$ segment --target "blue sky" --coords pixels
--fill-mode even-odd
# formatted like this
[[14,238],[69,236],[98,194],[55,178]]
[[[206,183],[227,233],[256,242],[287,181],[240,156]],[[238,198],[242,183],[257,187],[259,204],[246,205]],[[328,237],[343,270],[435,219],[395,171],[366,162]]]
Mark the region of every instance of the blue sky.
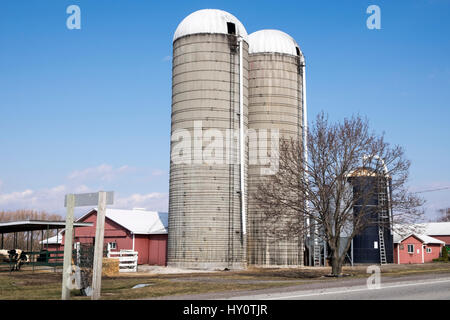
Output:
[[[349,1],[199,1],[87,0],[80,1],[48,0],[33,1],[1,0],[0,7],[0,209],[29,208],[64,213],[63,200],[64,193],[95,191],[100,189],[116,191],[116,206],[167,210],[170,126],[172,36],[179,22],[191,12],[205,8],[218,8],[234,14],[245,26],[248,33],[267,28],[283,30],[295,38],[306,56],[308,108],[310,120],[323,109],[336,121],[356,113],[369,118],[372,128],[379,133],[384,132],[389,143],[403,145],[412,164],[410,186],[415,191],[450,186],[450,107],[450,0]],[[450,206],[450,190],[422,194],[428,199],[427,216],[433,218],[437,208]],[[366,8],[373,3],[381,8],[381,30],[369,30],[366,26]],[[81,7],[81,30],[70,30],[66,28],[67,8],[71,3]]]

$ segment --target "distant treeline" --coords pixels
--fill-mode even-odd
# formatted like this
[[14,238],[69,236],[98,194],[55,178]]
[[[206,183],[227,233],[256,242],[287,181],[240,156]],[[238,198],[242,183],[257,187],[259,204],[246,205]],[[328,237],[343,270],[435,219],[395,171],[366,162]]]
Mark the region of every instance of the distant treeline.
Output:
[[[16,233],[16,245],[14,245],[14,233],[7,233],[3,234],[3,246],[1,249],[18,249],[29,250],[33,247],[33,251],[41,248],[40,240],[56,235],[56,230],[48,230],[50,231],[44,230],[44,232],[39,231],[27,232],[20,232]],[[22,210],[18,210],[14,211],[0,211],[0,222],[31,220],[63,221],[63,218],[57,214],[51,214],[44,211]],[[0,236],[0,246],[2,245],[1,240],[1,233]]]

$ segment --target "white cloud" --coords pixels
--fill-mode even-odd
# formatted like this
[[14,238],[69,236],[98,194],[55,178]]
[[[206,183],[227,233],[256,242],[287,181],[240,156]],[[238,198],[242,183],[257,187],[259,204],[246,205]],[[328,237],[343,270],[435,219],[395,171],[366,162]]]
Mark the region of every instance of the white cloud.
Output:
[[166,174],[166,171],[157,169],[158,170],[153,170],[151,174],[153,175],[151,176],[160,176]]
[[114,168],[113,166],[106,164],[101,164],[100,166],[94,167],[74,171],[68,175],[68,180],[80,180],[78,181],[90,180],[111,181],[118,177],[119,175],[133,171],[133,169],[127,165],[122,166],[118,168]]
[[65,214],[64,201],[65,195],[69,193],[82,193],[93,192],[93,190],[85,185],[71,186],[63,185],[59,185],[54,187],[38,189],[38,190],[27,189],[23,191],[18,191],[0,194],[0,210],[13,210],[26,209],[40,211],[45,211],[53,213]]
[[125,165],[120,167],[116,170],[119,172],[125,172],[130,170],[128,169],[132,169],[127,165]]
[[145,208],[149,210],[162,211],[167,211],[168,203],[168,193],[151,192],[153,193],[143,194],[136,193],[129,196],[123,197],[118,196],[115,202],[113,207],[117,208],[126,209],[131,209],[137,207],[141,208]]
[[[4,194],[0,194],[0,208],[3,210],[10,210],[27,209],[41,211],[45,211],[53,213],[65,214],[64,202],[64,198],[67,193],[84,193],[97,191],[85,185],[80,185],[76,187],[68,187],[64,185],[61,185],[50,188],[45,188],[38,190],[27,189],[23,191],[13,192]],[[147,194],[134,193],[128,196],[120,196],[117,192],[115,198],[113,207],[124,209],[131,209],[136,207],[145,208],[149,210],[163,211],[167,211],[168,203],[168,197],[167,193],[152,192]]]
[[86,185],[80,185],[76,187],[73,192],[76,193],[87,193],[92,192],[92,188],[87,187]]
[[0,205],[2,205],[2,206],[11,202],[22,201],[29,199],[33,196],[34,192],[33,190],[27,189],[27,190],[19,192],[15,192],[2,194],[0,196]]
[[0,207],[5,210],[28,209],[34,210],[56,212],[59,208],[63,207],[65,188],[64,186],[58,186],[48,189],[35,190],[27,189],[22,191],[0,194]]
[[107,164],[102,164],[98,166],[74,171],[67,175],[65,181],[59,185],[40,188],[27,188],[23,190],[3,190],[10,193],[0,193],[0,210],[10,210],[27,209],[50,212],[65,215],[64,200],[65,195],[71,193],[83,193],[96,192],[100,190],[115,190],[115,203],[114,207],[126,209],[130,209],[134,207],[142,207],[150,210],[167,211],[168,203],[168,194],[159,192],[139,193],[139,188],[146,190],[151,186],[147,183],[152,179],[149,177],[159,177],[165,175],[166,171],[157,169],[145,168],[139,169],[125,165],[117,167]]

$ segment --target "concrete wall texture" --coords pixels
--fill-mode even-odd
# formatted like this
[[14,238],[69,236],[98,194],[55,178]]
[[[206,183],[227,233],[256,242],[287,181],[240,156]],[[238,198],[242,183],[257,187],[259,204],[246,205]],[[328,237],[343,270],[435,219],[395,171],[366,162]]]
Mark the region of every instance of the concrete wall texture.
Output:
[[[267,181],[261,170],[272,166],[260,162],[261,149],[270,160],[271,154],[272,131],[279,132],[279,138],[291,138],[301,144],[303,116],[302,111],[302,74],[300,50],[294,40],[285,34],[275,32],[278,41],[272,42],[273,31],[269,31],[256,48],[264,48],[268,43],[274,52],[249,54],[249,46],[246,40],[242,40],[243,114],[240,114],[240,58],[237,36],[223,32],[234,32],[227,19],[235,19],[220,11],[203,11],[190,17],[190,25],[184,19],[178,28],[173,46],[171,137],[171,158],[170,167],[168,261],[169,266],[205,269],[244,268],[249,265],[264,266],[303,266],[304,247],[301,235],[274,234],[268,231],[263,218],[264,214],[253,197],[259,185]],[[242,194],[239,132],[241,116],[244,122],[243,129],[246,135],[244,149],[243,177],[245,189]],[[285,212],[282,223],[290,225],[298,218],[295,212]],[[246,200],[246,235],[244,231],[242,195]],[[247,39],[247,34],[242,28],[238,31]],[[269,151],[261,148],[268,145]]]
[[[177,39],[173,45],[172,106],[172,134],[180,129],[185,129],[192,137],[190,163],[176,163],[171,160],[170,169],[168,260],[168,266],[209,269],[220,268],[244,268],[246,264],[246,246],[242,231],[240,187],[239,138],[225,140],[224,144],[230,146],[231,153],[223,152],[224,162],[208,164],[201,160],[197,164],[192,153],[204,154],[213,139],[205,135],[207,130],[216,129],[226,138],[226,129],[233,129],[239,132],[239,49],[236,50],[236,38],[229,34],[190,34]],[[248,125],[248,44],[243,42],[243,79],[244,130]],[[195,131],[195,125],[201,121],[200,137]],[[171,153],[179,141],[171,141]],[[248,160],[248,150],[244,157]]]
[[[300,65],[300,57],[278,53],[256,53],[249,56],[249,129],[255,129],[256,133],[261,129],[268,129],[268,146],[270,146],[270,135],[269,130],[278,129],[280,138],[293,139],[301,143],[302,135],[302,77]],[[301,236],[290,236],[286,239],[285,235],[266,232],[266,227],[263,219],[264,213],[259,208],[254,196],[258,189],[258,185],[264,183],[270,177],[261,174],[261,168],[270,166],[259,163],[255,164],[250,163],[249,167],[248,228],[248,264],[266,266],[274,265],[281,266],[288,266],[303,265],[303,242]],[[289,224],[298,219],[294,211],[291,215],[287,214],[280,223]],[[250,136],[249,147],[254,149],[258,144],[252,143],[255,136]],[[250,155],[255,150],[250,149]]]

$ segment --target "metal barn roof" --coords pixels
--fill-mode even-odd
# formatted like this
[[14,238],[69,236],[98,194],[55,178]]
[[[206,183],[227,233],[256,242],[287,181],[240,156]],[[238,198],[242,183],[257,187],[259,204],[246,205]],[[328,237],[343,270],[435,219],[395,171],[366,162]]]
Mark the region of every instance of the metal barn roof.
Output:
[[434,222],[430,223],[424,223],[419,225],[424,228],[423,229],[423,233],[428,235],[443,236],[445,235],[450,236],[450,222]]
[[[249,53],[279,53],[297,56],[297,48],[302,53],[296,41],[289,35],[281,31],[277,30],[269,29],[257,31],[249,35]],[[303,54],[300,55],[303,57]]]
[[65,230],[60,230],[58,234],[52,237],[44,239],[39,242],[41,244],[62,244],[63,232]]
[[422,234],[418,234],[412,233],[404,237],[396,233],[394,233],[394,243],[399,243],[411,236],[417,237],[418,239],[422,241],[423,244],[441,244],[445,245],[445,242],[442,241],[438,239]]
[[[45,230],[64,229],[65,227],[65,221],[56,221],[34,220],[24,220],[22,221],[13,221],[0,223],[0,233],[5,233],[20,232],[41,230]],[[93,225],[92,223],[76,222],[73,227],[88,227]]]
[[[106,217],[122,226],[134,234],[167,234],[168,230],[168,213],[152,211],[147,211],[143,209],[137,209],[129,210],[106,208]],[[94,210],[97,211],[95,207],[76,221],[79,221],[89,214]]]
[[235,24],[236,28],[236,34],[243,37],[244,40],[248,42],[248,34],[243,25],[236,17],[229,13],[222,10],[214,9],[203,9],[192,13],[185,18],[178,26],[173,37],[173,41],[181,37],[192,34],[206,33],[215,34],[215,33],[222,34],[228,34],[227,22],[231,22]]

